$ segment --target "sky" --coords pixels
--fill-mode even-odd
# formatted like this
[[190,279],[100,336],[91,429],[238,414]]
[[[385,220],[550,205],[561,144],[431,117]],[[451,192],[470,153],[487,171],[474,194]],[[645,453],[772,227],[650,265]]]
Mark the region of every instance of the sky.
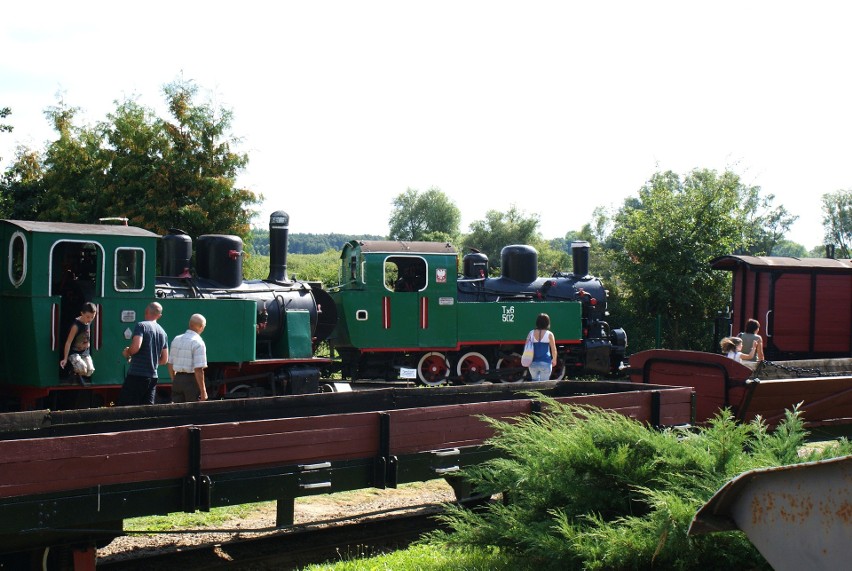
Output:
[[255,224],[264,228],[272,211],[289,212],[291,232],[387,234],[393,199],[408,189],[440,189],[461,209],[463,231],[489,211],[516,208],[539,217],[543,237],[558,238],[590,221],[594,207],[616,209],[655,173],[670,170],[683,175],[696,168],[731,169],[798,217],[787,237],[812,249],[823,242],[821,195],[852,187],[852,95],[850,9],[843,2],[693,1],[604,2],[471,0],[393,1],[290,1],[148,0],[144,2],[28,0],[0,7],[0,107],[11,107],[12,134],[0,133],[0,156],[7,167],[18,144],[41,150],[55,136],[43,113],[59,100],[81,109],[80,122],[103,121],[121,99],[132,98],[166,116],[162,87],[181,77],[195,82],[213,103],[233,110],[232,132],[250,161],[236,183],[265,197]]

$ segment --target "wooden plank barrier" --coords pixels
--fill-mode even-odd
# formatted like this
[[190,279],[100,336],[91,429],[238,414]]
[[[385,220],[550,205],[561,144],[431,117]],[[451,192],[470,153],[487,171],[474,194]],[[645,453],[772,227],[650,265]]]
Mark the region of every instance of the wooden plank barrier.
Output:
[[268,466],[309,463],[317,461],[344,460],[378,456],[379,452],[379,412],[345,414],[220,424],[201,426],[201,471],[210,473]]
[[531,406],[529,398],[519,400],[442,406],[436,407],[407,409],[387,412],[390,418],[389,451],[391,455],[401,455],[440,449],[479,445],[494,434],[493,428],[478,416],[482,415],[501,420],[507,420],[530,412]]
[[186,427],[169,428],[40,439],[29,439],[0,441],[0,498],[86,488],[101,485],[141,482],[182,477],[188,472],[188,435]]

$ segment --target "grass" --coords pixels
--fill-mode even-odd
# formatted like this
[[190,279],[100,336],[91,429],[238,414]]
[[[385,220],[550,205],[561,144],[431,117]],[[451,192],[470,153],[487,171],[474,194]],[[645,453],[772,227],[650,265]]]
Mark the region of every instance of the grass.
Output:
[[440,546],[421,543],[402,551],[398,551],[367,558],[363,558],[358,554],[342,554],[343,561],[338,562],[307,566],[303,571],[473,571],[494,571],[523,569],[523,566],[502,555],[497,551],[449,549]]
[[166,515],[138,517],[125,520],[124,526],[125,532],[164,532],[187,529],[210,528],[218,527],[230,521],[243,519],[253,512],[265,507],[273,506],[274,502],[255,503],[214,508],[209,512],[197,512],[191,513],[177,512]]
[[[156,533],[192,529],[209,529],[225,527],[231,522],[246,519],[256,512],[263,511],[273,511],[277,508],[274,500],[240,505],[213,508],[210,512],[197,512],[193,513],[177,512],[161,515],[125,519],[124,531],[139,533],[149,532]],[[342,511],[351,506],[363,506],[387,493],[386,491],[373,488],[363,489],[296,498],[296,510],[300,505],[327,506],[332,515],[338,507]],[[399,492],[417,494],[426,489],[437,490],[449,487],[444,480],[433,480],[426,482],[416,482],[399,486]]]

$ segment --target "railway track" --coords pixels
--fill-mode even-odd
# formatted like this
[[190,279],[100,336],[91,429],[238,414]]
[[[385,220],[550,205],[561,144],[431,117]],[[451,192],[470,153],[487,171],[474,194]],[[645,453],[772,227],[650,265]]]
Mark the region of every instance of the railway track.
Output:
[[[435,516],[444,509],[438,504],[425,504],[404,508],[405,514],[400,509],[388,510],[301,525],[292,528],[270,531],[269,535],[257,538],[236,540],[224,543],[209,543],[195,547],[182,548],[165,553],[115,556],[97,561],[97,570],[120,571],[162,571],[178,569],[189,571],[216,569],[267,570],[282,570],[299,569],[306,565],[376,554],[406,547],[425,533],[440,528]],[[242,528],[241,533],[250,532]]]

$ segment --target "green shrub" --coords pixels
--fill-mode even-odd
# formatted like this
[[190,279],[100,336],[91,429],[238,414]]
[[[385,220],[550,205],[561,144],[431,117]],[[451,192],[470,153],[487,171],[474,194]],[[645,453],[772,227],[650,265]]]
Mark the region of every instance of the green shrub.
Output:
[[517,558],[517,567],[544,569],[766,569],[768,565],[741,531],[689,537],[686,532],[695,513],[726,481],[747,470],[836,456],[852,452],[849,441],[841,440],[834,446],[801,454],[799,450],[807,435],[797,411],[790,412],[776,430],[770,432],[760,420],[747,425],[737,424],[726,410],[718,415],[708,426],[694,431],[656,430],[614,412],[560,404],[546,399],[553,413],[525,417],[514,423],[490,421],[498,431],[491,442],[504,456],[468,470],[465,476],[478,491],[504,494],[504,504],[493,504],[478,512],[451,507],[444,517],[451,531],[434,533],[430,538],[436,545],[464,549],[498,549]]

